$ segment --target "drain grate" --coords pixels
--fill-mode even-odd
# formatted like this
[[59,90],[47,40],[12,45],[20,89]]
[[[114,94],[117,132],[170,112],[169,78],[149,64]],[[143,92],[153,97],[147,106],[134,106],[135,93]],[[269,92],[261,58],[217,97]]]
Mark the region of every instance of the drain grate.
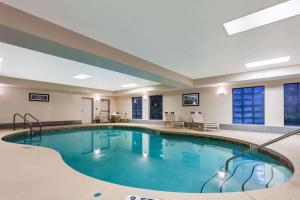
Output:
[[23,149],[32,149],[32,147],[30,146],[22,146]]
[[95,200],[100,198],[102,194],[103,193],[97,192],[95,193],[94,193],[90,200]]

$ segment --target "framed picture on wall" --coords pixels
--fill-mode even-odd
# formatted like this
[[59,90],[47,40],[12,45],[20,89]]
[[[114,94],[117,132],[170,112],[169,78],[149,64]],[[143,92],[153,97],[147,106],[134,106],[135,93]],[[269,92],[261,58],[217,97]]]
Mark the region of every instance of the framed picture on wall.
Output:
[[49,102],[49,94],[43,94],[33,93],[29,93],[29,101],[34,101],[45,102]]
[[187,94],[182,94],[182,106],[199,106],[199,93],[189,93]]

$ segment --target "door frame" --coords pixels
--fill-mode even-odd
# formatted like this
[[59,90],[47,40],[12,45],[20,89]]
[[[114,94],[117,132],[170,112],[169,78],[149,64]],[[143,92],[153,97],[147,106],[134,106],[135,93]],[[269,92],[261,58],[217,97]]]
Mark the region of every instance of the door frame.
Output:
[[102,101],[103,100],[108,101],[108,113],[110,116],[110,99],[101,99],[100,102],[100,114],[102,111],[102,103],[101,105]]
[[91,100],[92,104],[91,102],[91,110],[92,108],[91,117],[91,123],[94,123],[94,99],[89,97],[81,97],[81,99],[87,99]]

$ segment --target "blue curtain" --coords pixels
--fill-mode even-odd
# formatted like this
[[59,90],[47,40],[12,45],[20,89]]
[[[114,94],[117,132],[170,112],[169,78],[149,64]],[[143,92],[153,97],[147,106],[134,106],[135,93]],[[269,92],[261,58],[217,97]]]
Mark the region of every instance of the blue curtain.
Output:
[[290,125],[299,126],[300,124],[300,83],[292,83],[290,84],[285,84],[284,87],[284,121],[285,125]]
[[238,124],[264,124],[264,90],[265,90],[264,86],[257,86],[257,87],[235,88],[233,90],[233,123]]

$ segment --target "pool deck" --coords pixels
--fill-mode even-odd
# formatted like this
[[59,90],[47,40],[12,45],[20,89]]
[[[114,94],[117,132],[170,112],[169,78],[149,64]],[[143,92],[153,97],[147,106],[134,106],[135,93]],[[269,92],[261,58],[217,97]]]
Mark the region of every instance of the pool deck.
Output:
[[[295,172],[290,181],[279,186],[267,189],[252,191],[232,193],[191,194],[187,193],[162,192],[128,187],[118,185],[98,180],[79,173],[64,163],[59,153],[51,149],[40,147],[35,147],[27,148],[27,145],[15,144],[10,143],[0,140],[0,200],[91,200],[95,199],[104,200],[125,200],[128,195],[134,195],[145,196],[165,200],[271,200],[296,200],[300,199],[300,134],[286,139],[270,146],[269,148],[280,153],[289,159],[293,163]],[[132,124],[114,124],[112,125],[136,126],[149,128],[164,132],[179,132],[184,134],[201,135],[209,135],[229,138],[249,142],[255,144],[260,144],[279,136],[279,134],[236,131],[222,130],[218,132],[214,131],[203,132],[189,129],[184,129],[164,128],[160,125],[138,124]],[[0,137],[22,131],[0,130]],[[71,125],[73,126],[45,127],[45,129],[73,127],[77,127],[81,125]],[[102,192],[101,197],[92,197],[95,192]]]

